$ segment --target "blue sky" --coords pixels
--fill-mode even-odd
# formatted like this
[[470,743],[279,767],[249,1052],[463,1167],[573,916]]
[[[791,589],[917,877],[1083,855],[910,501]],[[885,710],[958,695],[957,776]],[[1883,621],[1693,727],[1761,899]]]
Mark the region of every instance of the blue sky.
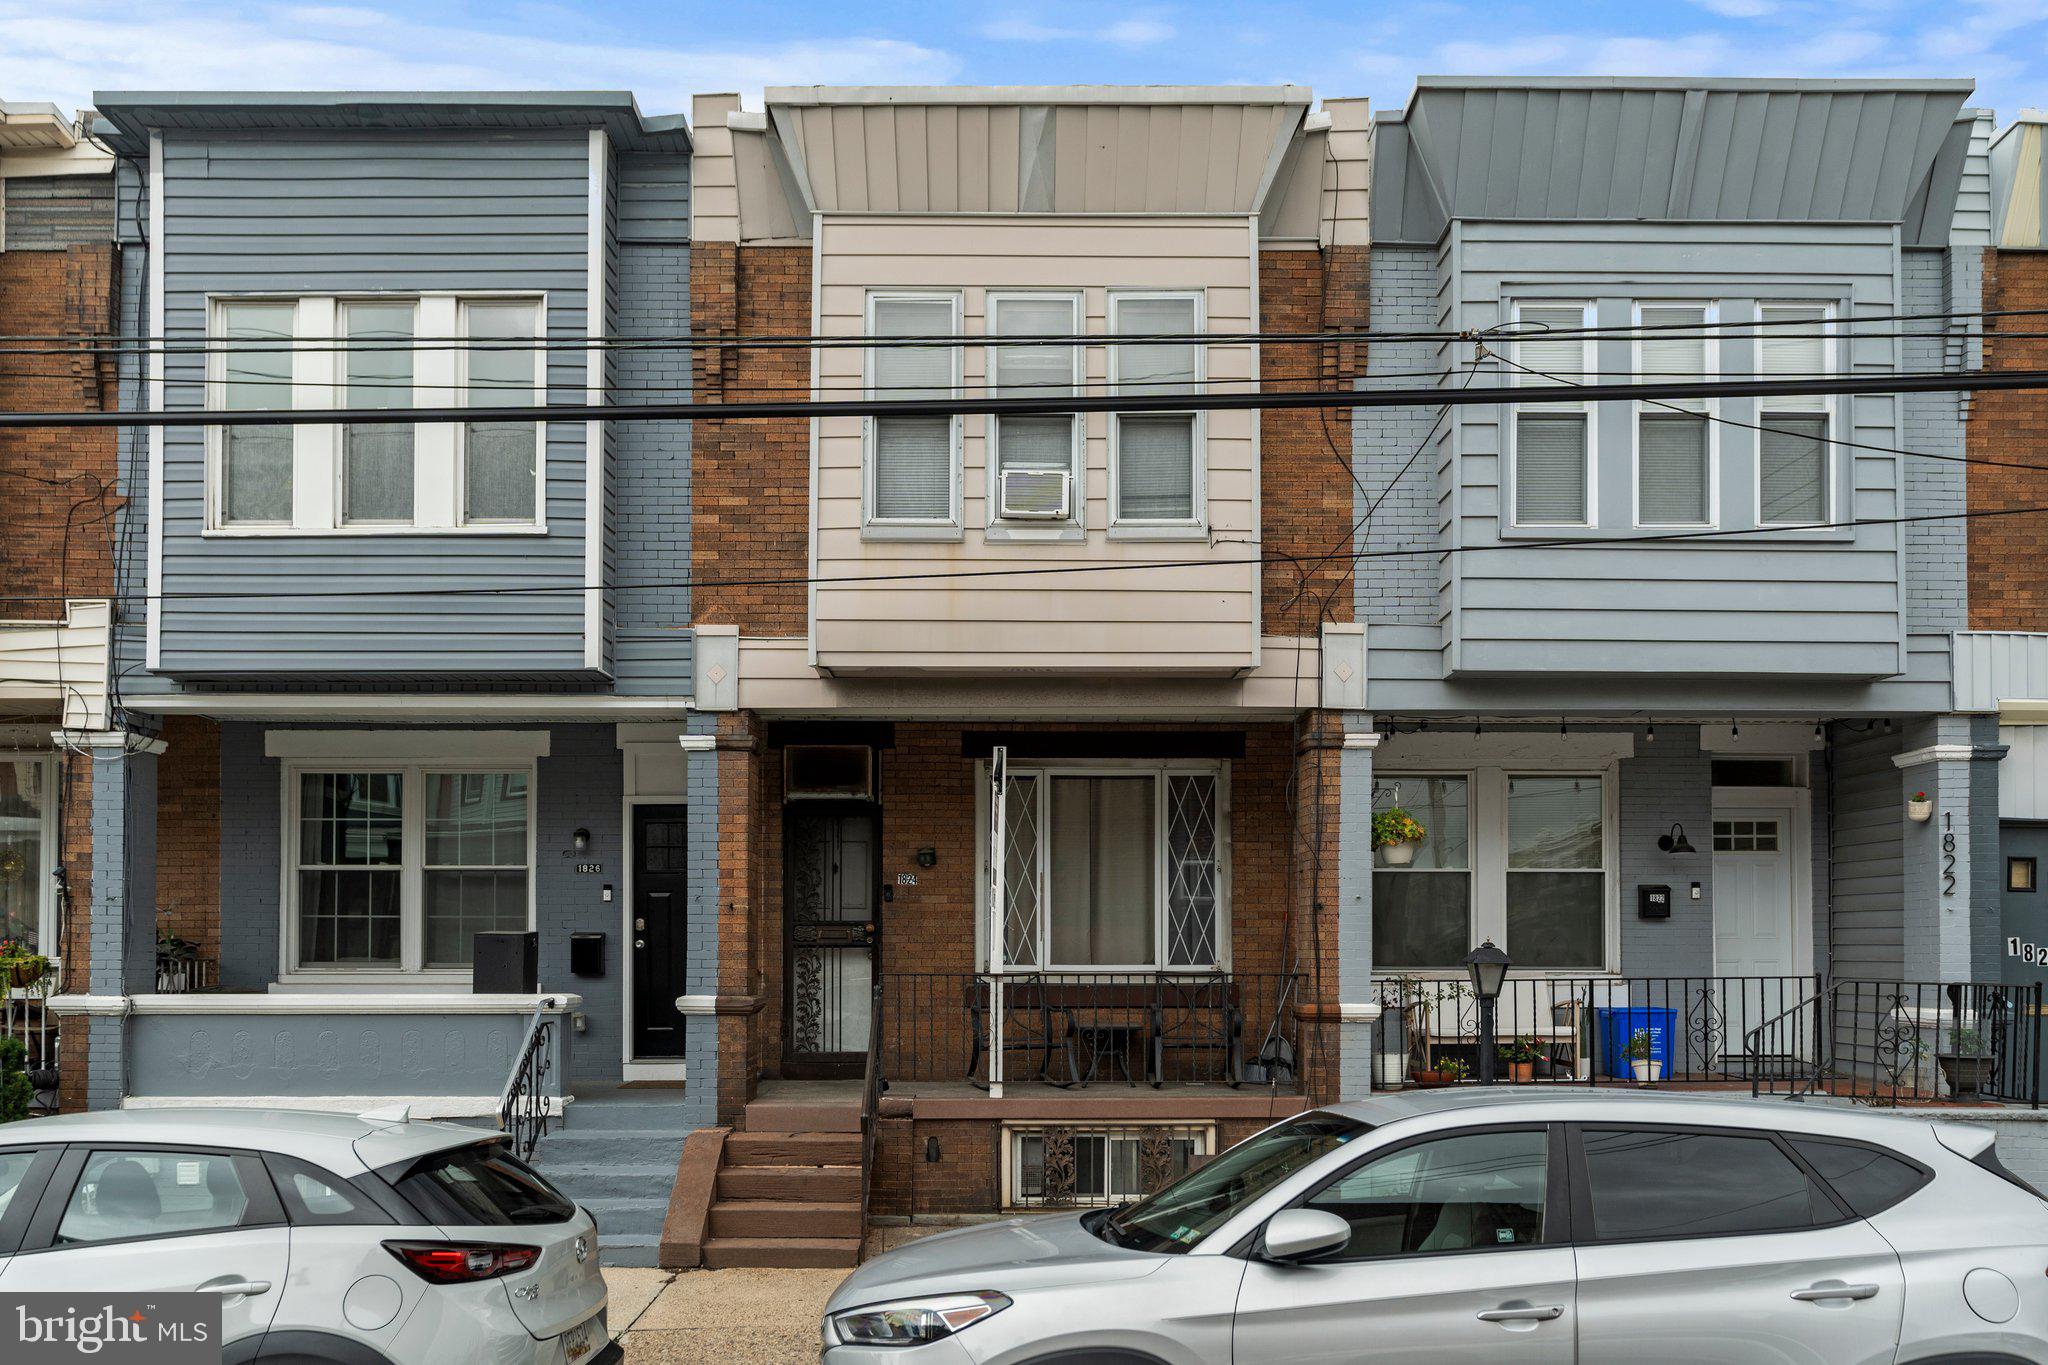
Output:
[[1368,95],[1380,109],[1402,104],[1416,74],[1666,74],[1974,77],[1978,102],[2008,118],[2022,106],[2048,106],[2048,0],[1650,0],[1572,4],[1411,0],[1378,5],[1265,0],[1246,3],[1050,0],[1029,4],[916,4],[882,0],[784,0],[772,5],[611,0],[604,4],[374,0],[330,4],[182,3],[177,0],[103,0],[59,7],[44,0],[0,0],[0,98],[82,105],[94,88],[629,88],[650,113],[686,111],[689,93],[739,89],[753,106],[763,85],[813,83],[1309,83],[1319,95]]

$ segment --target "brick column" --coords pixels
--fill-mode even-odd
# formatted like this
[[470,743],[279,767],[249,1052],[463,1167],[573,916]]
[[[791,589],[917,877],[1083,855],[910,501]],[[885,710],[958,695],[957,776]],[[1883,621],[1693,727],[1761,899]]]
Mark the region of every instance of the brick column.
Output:
[[1379,1010],[1372,984],[1372,886],[1371,799],[1374,752],[1380,740],[1368,716],[1346,713],[1339,762],[1343,799],[1339,820],[1338,893],[1335,899],[1339,1027],[1338,1081],[1344,1097],[1362,1096],[1371,1090]]
[[[1903,751],[1892,760],[1900,771],[1899,819],[1903,827],[1904,976],[1909,980],[1952,982],[1997,980],[2001,971],[2002,881],[1998,851],[1998,761],[2007,750],[1997,742],[1996,716],[1936,716],[1907,726]],[[1934,801],[1934,818],[1924,823],[1913,822],[1906,814],[1906,798],[1922,790]]]
[[717,717],[716,747],[718,884],[716,903],[716,976],[720,1007],[717,1023],[717,1122],[734,1123],[751,1095],[764,1057],[761,971],[755,948],[762,873],[758,810],[761,799],[757,723],[751,712],[734,712]]
[[1297,1018],[1301,1020],[1298,1058],[1305,1092],[1318,1103],[1338,1099],[1341,1089],[1340,1005],[1342,1000],[1338,929],[1341,889],[1339,873],[1343,785],[1342,760],[1343,725],[1337,712],[1307,712],[1297,724],[1289,875],[1294,966],[1305,976],[1298,990]]
[[[116,730],[68,740],[90,751],[93,763],[91,828],[94,872],[89,903],[91,958],[83,985],[88,995],[104,998],[151,992],[155,987],[157,755],[164,749],[162,741],[136,733]],[[125,1019],[117,1014],[93,1014],[72,1022],[87,1024],[85,1102],[89,1109],[118,1108],[126,1088]]]

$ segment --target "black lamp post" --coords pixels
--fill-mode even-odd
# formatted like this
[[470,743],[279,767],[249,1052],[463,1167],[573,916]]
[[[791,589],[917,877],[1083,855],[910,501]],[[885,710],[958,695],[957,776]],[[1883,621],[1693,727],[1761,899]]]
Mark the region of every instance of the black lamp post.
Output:
[[1491,1085],[1495,1079],[1495,1008],[1511,959],[1488,939],[1463,958],[1478,1005],[1478,1044],[1477,1075],[1480,1085]]

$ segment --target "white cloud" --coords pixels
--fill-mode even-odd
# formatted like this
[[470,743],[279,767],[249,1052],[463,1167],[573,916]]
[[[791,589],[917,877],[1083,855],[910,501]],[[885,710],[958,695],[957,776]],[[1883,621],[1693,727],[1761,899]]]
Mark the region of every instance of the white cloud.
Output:
[[1781,6],[1774,0],[1693,0],[1699,7],[1724,18],[1743,19],[1761,18],[1777,13]]
[[981,36],[997,41],[1030,43],[1081,42],[1103,43],[1130,49],[1156,46],[1175,38],[1177,30],[1156,12],[1150,12],[1102,25],[1050,23],[1014,15],[1006,15],[989,20],[979,28]]
[[678,46],[618,39],[576,41],[554,36],[562,27],[536,34],[424,22],[360,5],[247,6],[229,11],[119,0],[74,14],[0,0],[0,90],[7,98],[52,100],[68,106],[85,105],[93,89],[628,89],[653,113],[686,111],[692,92],[737,90],[751,97],[772,84],[938,83],[959,79],[960,61],[950,52],[899,39],[814,37],[749,44]]

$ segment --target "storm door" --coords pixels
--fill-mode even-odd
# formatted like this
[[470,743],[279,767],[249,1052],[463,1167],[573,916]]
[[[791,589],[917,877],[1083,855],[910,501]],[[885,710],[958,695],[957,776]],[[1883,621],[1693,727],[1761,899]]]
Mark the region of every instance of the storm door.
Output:
[[876,816],[872,805],[832,802],[791,802],[785,809],[786,990],[785,1075],[860,1074],[868,1047],[876,929]]

